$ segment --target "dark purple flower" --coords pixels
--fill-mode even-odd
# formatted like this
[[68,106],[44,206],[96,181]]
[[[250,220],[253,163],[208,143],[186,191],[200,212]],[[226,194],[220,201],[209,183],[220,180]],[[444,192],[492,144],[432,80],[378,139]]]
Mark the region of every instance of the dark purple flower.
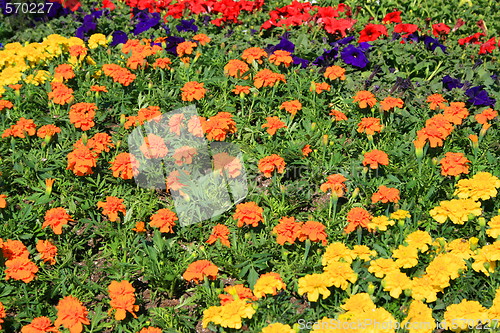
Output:
[[96,17],[92,14],[90,14],[84,16],[82,25],[76,30],[75,36],[81,39],[84,39],[85,34],[90,31],[94,31],[97,27],[95,20]]
[[334,47],[342,45],[346,45],[355,40],[355,37],[353,36],[348,36],[350,37],[346,37],[331,43],[329,44]]
[[207,15],[203,17],[203,21],[202,22],[204,26],[208,26],[210,24],[211,18],[209,15]]
[[316,58],[313,62],[313,64],[319,66],[323,67],[327,67],[333,64],[334,60],[338,58],[339,54],[338,53],[338,49],[337,47],[330,50],[328,50],[324,49],[324,51],[322,55]]
[[458,79],[455,79],[451,77],[448,75],[447,75],[442,79],[443,85],[447,90],[451,90],[455,88],[461,88],[465,85]]
[[367,58],[363,49],[354,47],[353,45],[347,45],[341,52],[341,57],[344,62],[353,66],[360,68],[365,68],[369,62]]
[[179,43],[186,41],[185,40],[185,39],[181,37],[173,36],[169,36],[168,38],[167,36],[166,43],[167,43],[165,49],[168,52],[173,54],[177,56],[177,52],[176,49]]
[[446,53],[446,47],[439,42],[439,40],[428,36],[426,36],[423,40],[425,45],[428,50],[434,51],[435,49],[439,47],[442,51]]
[[159,13],[151,13],[151,14],[145,11],[141,11],[135,16],[139,21],[139,22],[136,26],[133,32],[135,36],[136,35],[148,30],[151,28],[156,27],[159,23],[161,18]]
[[4,48],[4,44],[2,43],[0,43],[0,49],[3,49]]
[[176,26],[176,29],[180,32],[184,31],[185,32],[189,32],[191,31],[196,33],[198,31],[198,27],[194,24],[195,20],[193,19],[189,20],[181,20],[180,24]]
[[496,103],[496,99],[492,98],[489,97],[488,93],[485,89],[484,91],[484,86],[476,86],[469,89],[464,94],[470,98],[466,101],[476,106],[489,106],[493,107]]
[[257,32],[258,34],[258,30],[252,29],[251,28],[250,32],[252,36],[256,34]]
[[280,42],[276,45],[269,44],[265,49],[268,54],[271,54],[277,50],[284,50],[289,52],[292,53],[294,52],[295,46],[292,42],[287,39],[286,35],[281,37]]
[[417,43],[422,40],[421,39],[419,36],[418,31],[415,32],[410,34],[405,38],[403,39],[406,41],[411,41],[415,43]]
[[122,31],[118,30],[114,32],[113,32],[112,36],[113,38],[112,42],[110,44],[111,46],[115,46],[119,44],[124,44],[128,41],[128,37],[126,33]]
[[303,68],[306,68],[310,62],[309,60],[294,56],[292,56],[294,66],[295,65],[300,65],[302,69]]
[[397,40],[401,38],[401,34],[397,33],[392,32],[394,33],[392,33],[392,37],[391,41],[393,41]]

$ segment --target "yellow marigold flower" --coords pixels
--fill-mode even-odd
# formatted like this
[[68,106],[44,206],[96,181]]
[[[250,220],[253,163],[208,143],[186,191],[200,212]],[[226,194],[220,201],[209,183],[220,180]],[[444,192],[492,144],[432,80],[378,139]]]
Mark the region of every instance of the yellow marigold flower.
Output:
[[406,319],[401,323],[401,327],[408,327],[408,333],[432,333],[436,327],[435,321],[432,315],[432,310],[421,301],[415,299],[410,305]]
[[371,261],[369,266],[368,271],[373,274],[378,278],[382,278],[388,273],[394,271],[399,271],[399,267],[394,260],[393,260],[389,258],[379,258]]
[[494,261],[489,261],[488,257],[484,251],[480,250],[479,250],[477,254],[476,254],[471,257],[475,260],[474,261],[471,266],[473,270],[477,272],[481,272],[488,276],[495,271],[496,266],[496,262]]
[[383,215],[381,216],[372,217],[371,222],[368,223],[368,230],[370,231],[374,231],[376,230],[381,231],[385,231],[387,230],[387,226],[391,226],[395,224],[395,220],[390,220],[387,216]]
[[324,273],[320,274],[313,274],[307,275],[298,279],[298,291],[299,295],[307,294],[308,300],[311,302],[316,302],[320,295],[325,299],[330,296],[330,292],[327,288],[333,285],[333,278],[327,274]]
[[392,257],[397,259],[396,264],[401,268],[410,268],[416,266],[418,263],[418,252],[417,248],[410,246],[399,245],[398,249],[393,250],[393,252]]
[[263,297],[267,294],[276,295],[278,290],[287,289],[285,284],[278,273],[270,272],[271,273],[262,274],[256,282],[254,286],[254,290],[253,291],[255,296],[259,299]]
[[364,245],[354,245],[352,252],[358,258],[364,261],[370,261],[372,256],[373,257],[377,255],[377,253],[375,250],[371,250],[368,246]]
[[407,218],[411,218],[411,214],[408,211],[400,209],[401,210],[394,211],[396,212],[391,213],[390,218],[394,220],[402,220]]
[[[362,332],[393,333],[397,323],[393,316],[388,311],[383,308],[376,308],[371,311],[355,312],[347,312],[338,316],[338,321],[334,322],[331,322],[330,326],[324,332],[337,332],[340,327],[342,333],[355,332]],[[361,329],[360,324],[364,324],[364,329]],[[320,332],[324,331],[317,331]]]
[[391,297],[395,298],[399,298],[400,294],[405,290],[411,288],[411,280],[406,274],[399,271],[393,270],[395,271],[388,272],[384,279],[382,281],[382,286],[384,287],[384,291],[389,291]]
[[[444,277],[443,281],[450,279],[454,279],[458,278],[461,272],[467,269],[465,261],[457,255],[450,253],[443,253],[436,256],[429,264],[426,269],[426,273],[430,275],[433,279],[437,280],[439,276]],[[448,286],[447,282],[442,284],[438,286],[444,288]]]
[[489,229],[486,230],[486,234],[491,237],[494,238],[498,238],[500,235],[500,215],[498,215],[494,217],[488,222]]
[[482,247],[482,252],[484,252],[489,261],[500,261],[500,241],[496,241],[490,245],[486,245]]
[[352,295],[346,300],[344,304],[340,306],[343,309],[348,312],[363,312],[372,311],[376,309],[376,307],[368,293],[357,293],[359,294]]
[[480,322],[482,323],[489,322],[489,319],[487,309],[482,306],[479,302],[475,301],[468,301],[463,299],[461,303],[457,304],[453,304],[448,306],[444,314],[444,320],[446,323],[446,328],[450,330],[455,332],[459,332],[463,330],[468,330],[468,327],[476,327]]
[[328,266],[324,267],[324,275],[332,279],[333,286],[346,290],[349,285],[349,282],[354,283],[357,281],[358,275],[354,272],[349,263],[339,262],[331,262]]
[[267,326],[262,329],[261,333],[296,333],[296,331],[289,326],[290,325],[279,323],[274,323]]
[[322,266],[326,266],[333,262],[341,261],[342,260],[350,264],[356,256],[344,243],[339,242],[335,242],[328,245],[322,258]]
[[481,203],[474,200],[471,198],[469,199],[454,199],[447,201],[441,201],[440,206],[436,207],[429,212],[431,216],[439,223],[444,223],[448,218],[455,224],[463,224],[469,220],[470,215],[475,216],[480,216],[482,213],[481,207]]
[[247,300],[237,299],[222,306],[213,306],[203,311],[203,315],[202,324],[205,329],[208,325],[208,323],[212,322],[217,325],[227,328],[241,329],[242,325],[242,319],[245,318],[251,319],[256,310],[252,307],[252,303],[248,303]]
[[490,319],[496,318],[500,318],[500,289],[499,287],[496,291],[496,294],[492,305],[488,310],[488,312]]
[[90,49],[94,49],[101,45],[104,46],[106,46],[108,42],[106,36],[102,34],[99,33],[91,35],[88,41],[88,46]]
[[432,244],[432,238],[429,234],[429,233],[425,231],[418,230],[408,235],[405,240],[408,245],[417,249],[421,251],[422,252],[426,252],[428,249],[428,245]]
[[36,86],[42,84],[51,77],[51,76],[50,72],[43,70],[39,70],[33,75],[28,75],[25,79],[24,81],[29,84],[32,84]]
[[462,199],[470,198],[475,201],[479,199],[486,200],[497,195],[497,191],[496,189],[500,187],[500,179],[490,173],[486,172],[480,172],[475,175],[470,179],[463,179],[459,181],[456,185],[457,188],[453,195],[455,195]]
[[447,244],[446,247],[447,252],[454,254],[459,257],[465,260],[469,259],[473,254],[473,251],[471,251],[469,241],[465,239],[456,239]]
[[442,289],[434,285],[435,281],[430,276],[426,274],[421,277],[412,279],[410,288],[411,290],[411,296],[414,300],[419,301],[425,301],[428,303],[436,302],[437,298],[437,293],[442,291]]

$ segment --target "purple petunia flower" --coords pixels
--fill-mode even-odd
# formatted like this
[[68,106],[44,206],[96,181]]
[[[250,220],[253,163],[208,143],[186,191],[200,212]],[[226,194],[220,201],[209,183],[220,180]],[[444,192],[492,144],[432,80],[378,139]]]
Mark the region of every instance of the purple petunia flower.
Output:
[[145,11],[141,11],[135,16],[139,21],[139,23],[138,23],[133,31],[134,35],[137,35],[154,27],[158,25],[160,21],[161,17],[159,13],[151,13],[151,14]]
[[458,79],[453,78],[448,75],[447,75],[442,79],[443,85],[447,90],[451,90],[455,88],[462,88],[464,85],[464,83],[460,83],[462,82]]
[[488,93],[485,89],[484,91],[484,86],[476,86],[469,89],[464,94],[470,98],[466,101],[476,106],[489,106],[494,107],[495,103],[496,103],[496,99],[492,98],[489,97]]
[[265,51],[269,54],[271,54],[277,50],[284,50],[293,53],[295,49],[295,45],[290,41],[287,39],[287,35],[285,35],[281,37],[280,42],[276,45],[269,44],[265,49]]
[[166,51],[175,55],[176,56],[178,55],[176,49],[178,45],[179,44],[185,41],[185,39],[181,37],[173,36],[168,36],[166,40],[167,45],[166,43],[165,51]]
[[112,35],[113,39],[111,43],[110,44],[111,46],[115,46],[119,44],[124,44],[128,41],[128,37],[126,33],[122,31],[118,30],[116,31],[114,31]]
[[193,19],[189,20],[181,20],[180,24],[176,26],[176,29],[180,32],[184,31],[185,32],[189,32],[191,31],[196,33],[198,31],[198,27],[194,24],[195,20]]
[[330,45],[334,47],[342,45],[346,45],[355,40],[355,37],[353,36],[349,36],[344,38],[343,38],[334,42],[330,43]]
[[347,45],[341,52],[341,57],[344,62],[353,66],[360,68],[365,68],[369,62],[365,54],[365,51],[361,48],[357,48],[352,45]]
[[332,62],[339,57],[338,51],[338,47],[334,47],[336,48],[329,50],[324,49],[324,51],[322,55],[316,58],[313,62],[313,64],[318,66],[327,67],[334,63]]
[[296,56],[292,56],[294,66],[295,65],[300,65],[302,69],[303,68],[306,68],[310,62],[309,60],[301,58]]
[[440,43],[439,43],[438,39],[433,38],[428,36],[426,36],[423,41],[427,49],[433,51],[437,48],[439,47],[445,54],[446,52],[446,47]]

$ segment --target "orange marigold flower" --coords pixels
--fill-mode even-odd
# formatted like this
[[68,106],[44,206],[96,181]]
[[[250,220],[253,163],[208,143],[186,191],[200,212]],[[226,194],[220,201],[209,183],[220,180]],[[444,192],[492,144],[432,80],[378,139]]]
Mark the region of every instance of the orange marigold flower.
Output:
[[388,96],[390,97],[387,97],[379,103],[384,111],[388,111],[396,107],[401,108],[403,108],[404,103],[400,98],[396,98],[392,97]]
[[311,84],[309,91],[314,91],[318,94],[322,93],[324,91],[330,91],[331,87],[328,83],[324,82],[320,83],[315,83],[314,80]]
[[380,118],[368,117],[366,118],[362,118],[360,124],[359,122],[357,130],[360,134],[364,132],[368,135],[373,135],[377,132],[381,132],[381,131],[383,127],[380,123]]
[[168,149],[165,144],[164,140],[161,137],[151,133],[149,133],[147,137],[144,138],[144,143],[140,146],[140,150],[147,159],[156,159],[165,157],[168,153]]
[[172,68],[170,66],[172,63],[171,59],[167,57],[163,57],[165,58],[157,58],[153,64],[153,68],[157,69],[156,68],[168,69]]
[[193,40],[195,40],[197,41],[203,46],[207,44],[211,41],[211,38],[205,34],[201,33],[200,33],[193,36]]
[[93,85],[90,87],[90,91],[97,92],[108,92],[107,88],[106,86],[94,85]]
[[322,242],[323,246],[327,244],[327,235],[325,230],[326,228],[322,223],[315,221],[308,221],[303,223],[301,227],[301,233],[299,237],[299,241],[303,241],[307,239],[314,242]]
[[293,59],[290,52],[285,50],[275,50],[269,57],[269,62],[279,66],[280,64],[284,64],[286,66],[284,67],[288,67],[293,63]]
[[236,122],[232,118],[232,114],[225,112],[219,112],[218,114],[212,117],[205,121],[201,122],[203,130],[207,135],[207,140],[212,140],[223,141],[228,133],[236,133]]
[[178,136],[182,135],[181,134],[181,129],[183,126],[184,114],[182,113],[177,113],[179,114],[172,115],[169,120],[168,123],[169,128],[170,132],[175,134]]
[[377,169],[379,165],[388,165],[389,163],[388,155],[384,152],[380,150],[375,149],[371,151],[364,154],[364,158],[363,163],[364,166],[369,165],[373,169]]
[[254,202],[249,202],[245,203],[241,203],[236,206],[236,210],[232,218],[238,221],[237,226],[241,227],[244,225],[250,225],[254,227],[258,226],[259,222],[264,222],[263,217],[263,209]]
[[146,231],[145,227],[145,223],[141,221],[137,222],[136,221],[135,227],[130,230],[134,231],[138,233],[141,233]]
[[58,302],[58,304],[56,307],[57,311],[57,318],[54,324],[57,328],[62,325],[70,330],[71,333],[80,333],[83,329],[83,325],[89,325],[88,312],[85,306],[76,298],[72,296],[66,296]]
[[14,90],[21,90],[19,89],[23,86],[20,84],[10,84],[12,85],[8,85],[8,87]]
[[308,156],[312,151],[311,146],[307,144],[308,145],[306,145],[301,149],[303,156]]
[[123,280],[120,282],[116,281],[112,281],[108,287],[108,292],[111,299],[110,304],[112,309],[109,311],[116,310],[115,315],[115,320],[121,320],[125,319],[127,312],[130,312],[134,318],[138,318],[135,313],[139,310],[139,306],[134,304],[136,300],[134,295],[135,289],[129,281]]
[[87,147],[97,154],[101,154],[104,150],[104,152],[109,152],[110,148],[114,148],[114,144],[112,143],[112,139],[110,135],[106,133],[96,133],[94,136],[87,141]]
[[469,112],[465,106],[465,103],[461,102],[452,102],[451,101],[450,106],[445,107],[443,113],[445,117],[449,122],[453,124],[458,125],[462,124],[462,120],[466,118],[469,114]]
[[148,327],[146,328],[140,329],[142,330],[137,333],[162,333],[162,330],[160,328],[152,327]]
[[38,272],[38,268],[35,263],[34,263],[27,258],[21,257],[8,260],[5,263],[6,268],[5,273],[6,274],[5,279],[8,280],[11,278],[22,281],[28,283],[35,278],[35,274]]
[[58,127],[52,124],[47,124],[49,125],[44,125],[39,128],[37,132],[37,136],[43,139],[46,137],[52,137],[54,134],[62,132],[60,131],[62,130]]
[[342,112],[337,110],[330,110],[332,111],[328,114],[334,116],[333,120],[338,121],[346,120],[348,119],[346,115]]
[[48,97],[52,102],[56,104],[63,105],[70,103],[74,98],[73,93],[73,89],[72,89],[61,83],[59,84],[52,84],[52,90],[48,93]]
[[334,80],[340,78],[340,80],[344,80],[346,79],[345,72],[346,70],[343,68],[339,66],[337,66],[333,65],[335,66],[330,66],[326,68],[324,75],[324,77],[330,79],[330,80]]
[[267,53],[262,48],[258,47],[251,47],[243,51],[241,58],[249,64],[251,64],[254,60],[260,64],[263,62],[261,58],[265,58],[267,57]]
[[254,301],[258,299],[253,295],[252,289],[245,287],[241,284],[238,284],[233,286],[228,286],[224,288],[225,289],[223,290],[229,294],[219,294],[218,296],[220,300],[221,305],[224,305],[229,303],[237,299],[246,299]]
[[[498,116],[498,112],[490,108],[487,108],[480,113],[475,115],[475,118],[478,123],[483,125],[488,123],[489,120],[493,120],[494,118]],[[1,104],[0,105],[0,111],[1,109]]]
[[194,42],[189,41],[186,41],[179,43],[176,48],[176,51],[179,57],[183,57],[181,56],[192,54],[193,50],[193,48],[197,46],[198,45]]
[[354,207],[348,212],[347,216],[347,220],[348,224],[345,228],[344,230],[347,234],[353,231],[359,226],[363,227],[364,228],[368,228],[368,224],[371,222],[372,216],[370,213],[363,208],[359,207]]
[[97,106],[93,103],[80,102],[82,103],[77,103],[71,106],[69,113],[69,117],[70,121],[76,128],[80,128],[84,131],[86,131],[93,127],[96,124],[93,120],[96,114]]
[[224,246],[230,247],[230,242],[228,238],[230,231],[228,227],[222,224],[217,224],[213,229],[211,234],[209,238],[206,242],[206,243],[211,244],[215,243],[218,240],[220,240],[221,244],[226,245]]
[[36,126],[33,121],[32,119],[26,119],[22,117],[16,122],[16,124],[11,126],[10,128],[6,129],[2,135],[2,139],[3,138],[11,136],[22,138],[26,138],[26,134],[30,136],[34,135],[36,132]]
[[286,164],[283,158],[280,156],[276,154],[272,154],[272,155],[260,159],[258,165],[259,171],[263,173],[265,177],[270,177],[272,176],[272,172],[275,170],[280,173],[284,173],[284,171]]
[[441,94],[434,94],[427,97],[426,102],[429,103],[429,108],[432,110],[440,109],[444,109],[446,105],[444,104],[448,102],[447,101]]
[[[5,308],[2,302],[0,302],[0,324],[1,324],[2,323],[4,322],[3,318],[6,318],[7,314],[6,316]],[[0,325],[0,329],[2,328],[1,325]]]
[[75,74],[71,65],[67,64],[60,64],[62,65],[58,65],[55,69],[55,72],[54,79],[64,81],[62,80],[67,80],[75,77]]
[[135,156],[129,153],[119,153],[112,162],[108,162],[112,164],[110,168],[112,171],[114,177],[119,177],[123,179],[131,179],[138,174],[139,165],[139,161],[135,157]]
[[93,173],[92,168],[96,166],[97,158],[97,154],[89,149],[87,146],[81,145],[68,154],[68,163],[67,170],[72,170],[76,176],[85,176]]
[[96,204],[98,208],[103,208],[102,214],[107,215],[108,219],[113,222],[115,222],[118,218],[118,213],[120,212],[124,214],[125,216],[126,212],[126,207],[123,203],[124,199],[120,199],[116,197],[112,196],[107,196],[105,201],[100,201]]
[[365,108],[368,106],[373,107],[376,103],[377,101],[375,97],[371,92],[367,91],[358,91],[354,97],[354,102],[358,102],[359,107],[361,108]]
[[281,74],[275,73],[268,69],[262,69],[255,75],[254,80],[254,85],[256,88],[267,87],[267,86],[272,87],[279,81],[286,83],[285,75]]
[[127,69],[115,64],[104,64],[102,67],[104,74],[110,77],[115,81],[113,82],[118,82],[124,86],[128,86],[129,85],[135,80],[136,76],[136,75],[131,72]]
[[372,203],[376,203],[380,201],[383,203],[389,203],[387,202],[397,203],[400,199],[399,193],[400,195],[399,189],[386,187],[385,185],[381,185],[383,186],[379,186],[378,191],[373,194],[371,200],[372,198]]
[[0,194],[0,208],[6,208],[7,204],[7,201],[5,200],[7,197],[8,196],[4,194]]
[[0,241],[0,247],[2,250],[2,254],[5,259],[10,260],[17,258],[28,258],[29,256],[29,252],[27,248],[21,241],[17,240],[12,240],[10,239],[2,243],[1,238]]
[[160,209],[154,214],[150,218],[150,226],[160,228],[160,232],[165,233],[173,233],[173,228],[176,224],[175,222],[178,218],[175,212],[171,211],[170,209],[164,208],[165,209]]
[[41,316],[41,317],[37,317],[32,320],[30,324],[26,325],[21,328],[21,333],[37,333],[54,332],[58,333],[59,331],[53,325],[49,317]]
[[249,71],[249,66],[243,61],[236,59],[232,59],[226,64],[224,68],[224,72],[225,74],[235,78],[239,78],[248,79],[248,75],[244,77],[242,77],[243,74]]
[[[187,125],[189,133],[196,137],[203,137],[203,123],[207,120],[203,117],[197,116],[195,115],[190,118]],[[234,126],[234,130],[236,131],[236,129]]]
[[225,152],[212,155],[214,167],[214,171],[219,171],[220,175],[226,174],[225,175],[230,178],[235,178],[241,175],[241,172],[243,167],[241,163],[240,159]]
[[251,87],[249,86],[235,85],[235,87],[232,91],[234,94],[239,95],[244,94],[248,94],[250,93],[250,89]]
[[280,223],[273,228],[272,232],[277,235],[277,244],[283,245],[287,242],[293,244],[301,236],[302,224],[301,222],[297,222],[294,217],[282,217],[279,221]]
[[196,81],[192,81],[185,83],[183,87],[181,88],[182,94],[182,100],[184,101],[188,101],[199,100],[203,98],[205,96],[206,90],[204,87],[204,83],[200,83]]
[[334,174],[327,177],[327,181],[320,186],[320,190],[324,192],[326,192],[330,189],[332,191],[332,195],[334,195],[338,197],[342,197],[346,191],[347,189],[346,185],[343,183],[348,179],[343,176],[344,175],[338,174]]
[[182,146],[175,150],[176,151],[172,154],[172,158],[176,161],[173,162],[177,165],[180,166],[184,164],[191,164],[192,162],[193,157],[198,153],[196,148],[189,146]]
[[50,265],[54,265],[56,262],[55,257],[57,254],[57,247],[47,240],[38,240],[36,247],[37,251],[40,253],[41,257],[40,257],[44,262],[48,262]]
[[14,106],[13,105],[10,101],[6,100],[0,100],[0,111],[1,111],[6,108],[10,109]]
[[85,46],[81,45],[73,45],[69,47],[69,50],[70,56],[75,57],[85,57],[87,54],[87,50],[88,50]]
[[461,174],[469,174],[469,167],[467,164],[472,162],[467,159],[463,153],[459,153],[447,152],[444,158],[440,160],[439,164],[441,164],[441,174],[445,176],[457,176]]
[[65,209],[60,207],[50,209],[45,213],[44,222],[42,226],[42,230],[48,226],[50,226],[55,234],[62,234],[62,227],[70,221],[74,221],[71,216],[67,213]]
[[284,109],[288,112],[293,115],[296,115],[297,111],[298,111],[302,109],[302,105],[300,101],[296,100],[289,100],[291,101],[286,101],[281,104],[279,108],[280,109]]
[[197,284],[202,281],[203,281],[205,277],[215,280],[217,276],[218,272],[218,267],[208,260],[199,260],[190,264],[186,270],[182,275],[185,280],[194,282]]
[[278,117],[274,116],[272,117],[266,117],[266,119],[267,123],[263,124],[262,127],[263,128],[269,127],[268,128],[266,131],[271,135],[271,136],[275,134],[278,129],[287,127],[284,122],[281,121]]

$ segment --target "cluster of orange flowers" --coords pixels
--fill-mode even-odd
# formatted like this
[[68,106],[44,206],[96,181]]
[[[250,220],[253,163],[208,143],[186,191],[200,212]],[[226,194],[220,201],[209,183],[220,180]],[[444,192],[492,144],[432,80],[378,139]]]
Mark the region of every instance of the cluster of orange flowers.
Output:
[[[358,91],[354,97],[354,102],[357,102],[360,108],[374,107],[377,102],[377,100],[372,92],[366,91]],[[404,102],[400,98],[396,98],[389,96],[383,99],[385,100],[380,101],[380,108],[384,111],[388,111],[395,108],[403,108]]]
[[110,148],[115,147],[111,140],[111,136],[105,133],[97,133],[84,144],[83,140],[78,140],[74,145],[74,150],[67,155],[68,161],[67,170],[72,170],[75,175],[80,176],[85,176],[93,173],[92,168],[96,166],[97,160],[99,156],[102,152],[109,152]]
[[162,49],[161,46],[155,44],[151,46],[151,43],[147,42],[147,40],[139,40],[129,39],[122,47],[122,52],[125,54],[130,54],[130,56],[127,60],[127,65],[130,69],[135,70],[140,67],[144,68],[147,64],[146,58],[155,54]]
[[73,93],[74,91],[63,83],[61,82],[52,82],[51,85],[51,90],[48,94],[48,97],[54,104],[65,105],[72,102],[74,98]]
[[232,133],[236,133],[237,129],[236,126],[236,122],[232,118],[232,114],[225,112],[219,112],[218,114],[206,120],[202,117],[200,117],[203,132],[207,135],[207,139],[210,140],[223,141],[226,137],[226,135]]
[[124,280],[120,282],[116,281],[112,281],[108,287],[108,292],[111,299],[110,304],[112,309],[109,311],[116,310],[115,315],[115,320],[121,320],[125,319],[127,312],[130,312],[134,318],[138,318],[135,313],[139,310],[139,306],[134,304],[136,300],[134,295],[135,289],[130,282]]
[[26,246],[21,241],[15,240],[10,240],[4,241],[0,238],[0,247],[3,257],[6,259],[5,264],[6,268],[5,273],[6,274],[5,279],[8,280],[11,278],[28,283],[34,279],[35,275],[38,271],[37,265],[28,258],[30,254]]
[[293,245],[297,239],[302,242],[308,239],[313,242],[320,242],[325,246],[327,243],[326,227],[322,223],[315,221],[299,222],[295,220],[295,217],[282,217],[279,221],[280,223],[273,228],[273,233],[277,235],[277,240],[278,244],[283,245],[287,242]]
[[125,129],[129,129],[130,127],[135,126],[143,125],[145,121],[151,120],[156,118],[157,120],[161,119],[159,118],[162,114],[160,110],[160,107],[156,106],[147,106],[149,107],[139,109],[137,116],[130,116],[126,117],[126,120],[124,124]]
[[128,86],[135,80],[136,76],[136,75],[131,72],[127,69],[120,66],[116,64],[104,64],[102,67],[104,74],[110,77],[115,81],[113,82],[118,82],[124,86]]

